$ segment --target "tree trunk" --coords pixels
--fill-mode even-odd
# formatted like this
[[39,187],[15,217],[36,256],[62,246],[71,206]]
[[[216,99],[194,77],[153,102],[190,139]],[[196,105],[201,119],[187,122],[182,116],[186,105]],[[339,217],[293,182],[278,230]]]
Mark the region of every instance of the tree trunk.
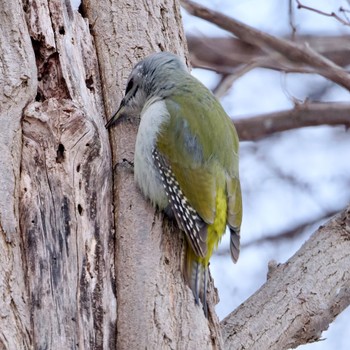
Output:
[[[1,216],[3,230],[8,241],[4,249],[8,251],[15,269],[8,270],[3,285],[9,288],[3,292],[11,302],[8,292],[21,294],[24,305],[12,305],[13,313],[21,311],[16,320],[20,326],[15,337],[2,328],[2,337],[5,348],[107,348],[115,343],[116,311],[114,255],[114,236],[112,230],[112,183],[111,158],[107,132],[104,127],[104,112],[95,51],[87,22],[79,14],[72,11],[70,3],[34,1],[23,7],[8,1],[4,4],[10,11],[2,12],[5,19],[10,19],[9,27],[17,34],[2,50],[2,55],[9,66],[8,70],[18,79],[5,78],[18,88],[18,81],[22,79],[21,95],[10,91],[8,105],[15,110],[5,115],[9,122],[9,130],[15,130],[8,143],[15,145],[8,149],[7,164],[3,168],[16,175],[11,189],[11,180],[5,183],[6,194],[1,199],[3,207],[10,200],[11,217]],[[4,50],[19,41],[28,54],[12,57]],[[4,225],[7,219],[15,228],[10,230]],[[22,281],[20,285],[12,287],[12,281]],[[4,321],[13,332],[14,324]],[[21,69],[28,75],[24,81]],[[19,103],[12,99],[17,95]],[[22,130],[19,122],[22,115]]]

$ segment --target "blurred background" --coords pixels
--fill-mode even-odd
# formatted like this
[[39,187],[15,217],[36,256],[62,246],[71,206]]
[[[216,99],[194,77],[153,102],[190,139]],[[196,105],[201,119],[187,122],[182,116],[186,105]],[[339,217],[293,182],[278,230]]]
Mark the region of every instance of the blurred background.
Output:
[[[218,251],[212,259],[210,269],[221,298],[216,310],[221,319],[237,307],[259,288],[266,280],[268,261],[273,260],[282,263],[289,259],[318,227],[336,213],[346,207],[350,200],[350,134],[344,126],[331,126],[321,125],[295,129],[269,135],[257,141],[241,141],[240,152],[240,174],[243,193],[244,214],[243,219],[241,256],[236,266],[232,264],[229,253],[229,235],[225,235]],[[233,120],[292,109],[296,103],[331,102],[350,102],[349,91],[318,75],[284,72],[273,69],[255,68],[241,75],[243,64],[239,64],[231,70],[233,84],[222,89],[223,75],[203,68],[208,62],[201,58],[201,49],[203,56],[216,55],[214,43],[224,38],[232,38],[231,34],[222,30],[208,22],[192,16],[183,10],[183,21],[186,34],[190,39],[189,46],[193,67],[193,74],[207,86],[219,95],[221,103]],[[309,36],[324,43],[326,49],[343,56],[344,61],[337,64],[349,65],[350,51],[341,51],[350,46],[342,44],[342,40],[349,40],[350,29],[346,11],[350,9],[349,1],[331,0],[300,1],[303,5],[308,6],[328,14],[336,13],[345,23],[333,17],[303,8],[299,9],[296,1],[280,0],[196,0],[201,4],[274,36],[296,40],[301,37]],[[350,349],[350,342],[347,337],[350,332],[350,308],[343,312],[322,336],[324,341],[298,347],[303,350]],[[217,55],[232,55],[231,49],[223,44]]]

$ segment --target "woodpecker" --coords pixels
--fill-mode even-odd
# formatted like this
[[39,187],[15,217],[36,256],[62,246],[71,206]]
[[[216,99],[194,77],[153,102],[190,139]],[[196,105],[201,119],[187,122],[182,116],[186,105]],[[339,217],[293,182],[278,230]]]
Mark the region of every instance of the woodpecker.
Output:
[[207,289],[209,260],[228,226],[230,233],[230,249],[233,262],[237,262],[240,249],[240,229],[242,218],[242,203],[238,164],[239,141],[234,125],[216,98],[205,86],[189,73],[186,66],[177,55],[166,52],[160,52],[149,56],[135,65],[128,79],[124,97],[117,111],[105,126],[109,128],[122,115],[141,117],[135,145],[134,172],[135,181],[143,194],[153,205],[175,217],[179,227],[185,234],[188,243],[183,274],[192,291],[197,305],[201,299],[205,313],[207,309],[206,293]]

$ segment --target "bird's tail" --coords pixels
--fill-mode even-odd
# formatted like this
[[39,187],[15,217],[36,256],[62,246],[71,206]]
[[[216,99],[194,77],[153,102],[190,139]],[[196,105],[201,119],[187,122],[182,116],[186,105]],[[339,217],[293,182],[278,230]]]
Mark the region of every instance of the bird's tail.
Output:
[[203,259],[196,256],[190,246],[188,245],[185,259],[184,268],[184,275],[187,283],[191,289],[193,293],[195,299],[195,303],[199,306],[199,301],[201,301],[206,318],[208,315],[207,297],[208,275],[208,264],[204,263]]

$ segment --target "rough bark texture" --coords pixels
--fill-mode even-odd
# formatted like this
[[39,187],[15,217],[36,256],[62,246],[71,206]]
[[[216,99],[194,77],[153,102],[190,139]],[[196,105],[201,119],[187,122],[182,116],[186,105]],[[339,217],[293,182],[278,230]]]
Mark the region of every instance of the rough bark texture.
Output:
[[[1,309],[3,314],[1,325],[1,337],[4,348],[13,349],[31,348],[38,349],[67,348],[98,349],[115,347],[116,313],[113,222],[112,211],[112,177],[110,148],[108,144],[108,135],[104,127],[104,115],[97,60],[87,22],[77,13],[73,13],[68,1],[54,1],[34,0],[26,3],[23,8],[21,3],[4,2],[3,23],[7,21],[1,40],[1,56],[7,72],[5,89],[9,99],[0,108],[6,115],[1,119],[3,136],[0,142],[5,141],[1,171],[3,177],[8,169],[9,174],[1,188],[5,193],[1,198],[0,209],[6,206],[7,211],[1,213],[1,259],[6,259],[1,265],[1,279],[5,278]],[[23,129],[21,134],[20,121],[24,107],[29,101],[22,120]],[[22,275],[18,269],[24,269],[25,287]],[[18,297],[15,293],[20,293],[21,299],[17,306]],[[17,94],[11,89],[18,89]]]
[[0,15],[0,124],[0,239],[0,348],[11,349],[29,348],[30,344],[30,319],[27,304],[27,296],[25,288],[24,269],[21,253],[21,239],[19,225],[19,214],[18,209],[20,174],[21,146],[21,129],[20,124],[23,108],[35,97],[37,85],[35,59],[27,29],[21,3],[17,1],[2,1]]
[[[215,313],[208,324],[201,308],[194,305],[192,293],[184,283],[180,270],[181,254],[184,242],[181,232],[172,227],[166,222],[162,224],[163,219],[140,194],[134,183],[133,174],[133,154],[138,122],[137,120],[123,120],[110,132],[113,151],[116,237],[116,267],[117,271],[118,327],[117,346],[121,349],[135,349],[146,346],[151,349],[173,348],[184,349],[207,349],[220,347],[220,333]],[[93,31],[98,53],[107,111],[110,116],[119,105],[127,78],[133,65],[151,52],[163,50],[173,51],[184,57],[185,49],[185,41],[178,2],[173,0],[158,1],[130,1],[104,2],[84,1],[84,12],[94,24]],[[211,298],[215,300],[215,292]]]
[[300,345],[320,339],[322,331],[326,330],[335,317],[350,304],[350,206],[346,211],[336,216],[324,226],[320,227],[292,258],[283,264],[271,264],[267,283],[238,308],[222,321],[223,336],[225,344],[225,349],[261,349],[280,350],[294,348]]

